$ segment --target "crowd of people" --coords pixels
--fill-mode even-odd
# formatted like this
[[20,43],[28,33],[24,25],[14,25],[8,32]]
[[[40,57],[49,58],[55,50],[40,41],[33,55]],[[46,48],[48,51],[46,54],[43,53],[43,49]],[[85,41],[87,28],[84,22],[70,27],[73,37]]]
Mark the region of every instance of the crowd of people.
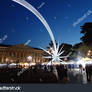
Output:
[[14,68],[8,68],[10,67],[0,68],[0,83],[58,83],[58,79],[60,81],[62,81],[67,78],[67,69],[66,67],[61,65],[62,66],[56,66],[50,65],[52,66],[40,65],[34,65],[36,66],[32,66],[27,69],[22,73],[18,76],[18,72],[19,72],[23,69],[18,67]]
[[[0,68],[0,83],[68,83],[69,81],[69,79],[68,72],[71,71],[71,67],[68,65],[42,65],[38,64],[40,65],[31,66],[22,73],[19,75],[18,76],[18,72],[19,72],[23,69],[18,67],[12,68],[7,67],[5,68]],[[85,73],[86,71],[87,81],[91,82],[92,70],[92,65],[86,65],[85,70],[84,69]],[[82,69],[81,66],[80,69]]]
[[92,76],[91,78],[92,74],[92,65],[86,65],[86,69],[87,79],[90,83],[92,80]]

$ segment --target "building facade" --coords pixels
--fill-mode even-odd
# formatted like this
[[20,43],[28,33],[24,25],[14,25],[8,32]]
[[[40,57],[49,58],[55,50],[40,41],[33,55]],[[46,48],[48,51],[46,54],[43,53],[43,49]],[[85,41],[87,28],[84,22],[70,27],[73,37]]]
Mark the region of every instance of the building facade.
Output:
[[29,46],[22,44],[18,44],[20,45],[15,45],[11,46],[7,45],[0,45],[0,63],[12,63],[25,62],[29,62],[40,63],[45,62],[47,61],[43,58],[44,54],[44,51],[40,49],[36,48],[33,48]]

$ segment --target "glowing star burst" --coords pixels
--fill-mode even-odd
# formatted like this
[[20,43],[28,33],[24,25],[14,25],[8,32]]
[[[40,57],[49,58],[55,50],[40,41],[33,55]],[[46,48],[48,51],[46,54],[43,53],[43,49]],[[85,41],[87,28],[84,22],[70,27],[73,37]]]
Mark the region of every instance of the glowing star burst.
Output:
[[51,29],[44,17],[35,9],[36,8],[31,5],[31,4],[24,0],[11,0],[21,5],[27,9],[35,15],[43,24],[47,30],[50,36],[53,43],[54,50],[53,48],[52,53],[51,53],[48,51],[44,49],[43,50],[51,56],[43,57],[46,58],[51,58],[52,59],[51,62],[55,62],[58,61],[59,63],[63,60],[60,59],[64,58],[69,57],[70,54],[66,56],[60,56],[65,52],[63,51],[62,50],[63,46],[59,52],[59,43],[58,46],[56,46],[55,41],[55,39]]
[[42,48],[41,49],[45,51],[45,52],[49,54],[49,56],[45,56],[44,58],[50,59],[52,60],[48,63],[52,62],[53,63],[57,62],[60,63],[64,60],[61,59],[69,57],[71,53],[71,52],[67,55],[66,56],[62,56],[62,54],[66,51],[63,50],[62,52],[62,50],[64,46],[65,45],[62,46],[60,50],[59,49],[59,43],[56,48],[56,49],[51,48],[52,51],[51,52],[46,50]]

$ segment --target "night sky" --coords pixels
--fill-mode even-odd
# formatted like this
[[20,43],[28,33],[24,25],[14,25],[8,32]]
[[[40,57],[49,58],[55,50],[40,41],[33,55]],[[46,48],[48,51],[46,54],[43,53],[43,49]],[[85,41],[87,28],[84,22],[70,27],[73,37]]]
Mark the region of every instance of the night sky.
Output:
[[[87,15],[88,13],[88,11],[92,11],[92,0],[25,0],[27,1],[33,5],[43,16],[46,20],[51,28],[55,37],[56,41],[62,43],[68,43],[73,45],[80,42],[80,37],[83,35],[81,34],[80,33],[81,29],[79,28],[86,22],[92,22],[92,12]],[[32,13],[22,6],[16,3],[11,0],[0,0],[0,36],[1,44],[7,44],[12,45],[24,43],[25,44],[28,40],[32,40],[31,41],[28,45],[32,46],[33,47],[44,47],[44,48],[48,45],[51,40],[51,39],[46,29],[37,17]],[[73,24],[78,21],[79,18],[82,18],[82,19],[79,23],[78,22],[74,28]],[[83,17],[86,13],[86,17],[83,19]],[[6,38],[4,37],[7,36]]]

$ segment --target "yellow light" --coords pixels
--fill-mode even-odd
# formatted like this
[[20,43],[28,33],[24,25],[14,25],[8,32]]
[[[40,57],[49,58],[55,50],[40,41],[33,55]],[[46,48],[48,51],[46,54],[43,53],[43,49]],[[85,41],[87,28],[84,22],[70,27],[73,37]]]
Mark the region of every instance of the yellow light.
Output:
[[10,59],[6,58],[6,62],[10,61],[8,60]]
[[36,63],[30,63],[31,67],[33,65],[36,65]]
[[90,51],[89,49],[88,53],[92,52]]
[[89,56],[90,56],[90,53],[86,54]]

